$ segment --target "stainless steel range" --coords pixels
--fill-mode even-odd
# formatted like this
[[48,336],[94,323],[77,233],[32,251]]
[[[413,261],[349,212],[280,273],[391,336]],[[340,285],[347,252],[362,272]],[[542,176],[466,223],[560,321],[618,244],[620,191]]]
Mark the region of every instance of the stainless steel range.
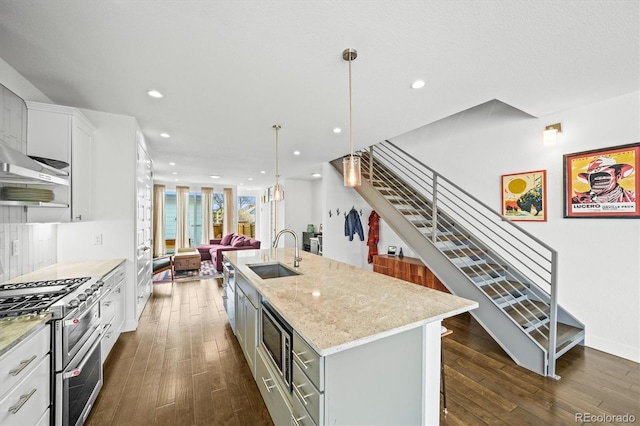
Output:
[[84,423],[102,386],[103,378],[101,360],[100,343],[104,332],[101,325],[100,301],[112,290],[104,288],[102,281],[87,277],[7,284],[0,285],[0,317],[11,317],[47,311],[52,314],[52,373],[53,399],[51,424],[60,425],[80,425]]

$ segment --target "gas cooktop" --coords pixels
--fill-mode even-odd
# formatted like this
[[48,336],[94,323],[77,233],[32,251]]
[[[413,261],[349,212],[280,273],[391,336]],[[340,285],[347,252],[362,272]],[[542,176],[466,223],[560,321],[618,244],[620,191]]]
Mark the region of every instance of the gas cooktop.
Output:
[[81,278],[74,278],[4,284],[0,285],[0,318],[13,317],[29,314],[37,313],[51,310],[54,305],[68,295],[71,295],[91,279],[90,277],[85,277]]

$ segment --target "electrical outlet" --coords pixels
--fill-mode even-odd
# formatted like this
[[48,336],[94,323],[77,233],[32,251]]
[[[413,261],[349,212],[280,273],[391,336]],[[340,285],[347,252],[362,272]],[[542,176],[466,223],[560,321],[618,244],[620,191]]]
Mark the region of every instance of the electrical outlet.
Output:
[[94,245],[102,245],[102,234],[97,234],[95,235],[94,236]]
[[18,256],[20,253],[20,247],[19,240],[13,240],[11,243],[11,256]]

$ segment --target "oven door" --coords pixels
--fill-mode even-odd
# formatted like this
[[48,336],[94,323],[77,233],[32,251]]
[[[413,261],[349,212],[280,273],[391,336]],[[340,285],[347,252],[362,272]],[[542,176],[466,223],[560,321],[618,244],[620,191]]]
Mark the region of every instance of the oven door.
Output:
[[97,329],[91,335],[65,369],[55,374],[55,426],[68,426],[83,425],[102,386],[103,380],[103,374],[101,360],[101,349],[102,329]]
[[95,300],[85,309],[81,309],[86,305],[80,304],[81,308],[76,309],[63,319],[55,322],[56,340],[56,371],[61,371],[80,350],[92,334],[101,327],[100,310],[100,300]]

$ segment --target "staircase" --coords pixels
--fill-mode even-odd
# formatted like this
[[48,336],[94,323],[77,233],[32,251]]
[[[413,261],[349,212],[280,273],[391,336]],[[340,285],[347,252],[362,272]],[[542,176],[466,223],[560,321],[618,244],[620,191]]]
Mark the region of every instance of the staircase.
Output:
[[[556,359],[576,345],[584,343],[584,325],[557,304],[557,252],[453,183],[390,142],[386,141],[361,152],[363,173],[361,186],[354,188],[419,257],[448,289],[452,294],[478,301],[479,308],[470,312],[475,318],[517,364],[543,375],[559,378],[555,372]],[[342,173],[342,159],[331,162]]]

